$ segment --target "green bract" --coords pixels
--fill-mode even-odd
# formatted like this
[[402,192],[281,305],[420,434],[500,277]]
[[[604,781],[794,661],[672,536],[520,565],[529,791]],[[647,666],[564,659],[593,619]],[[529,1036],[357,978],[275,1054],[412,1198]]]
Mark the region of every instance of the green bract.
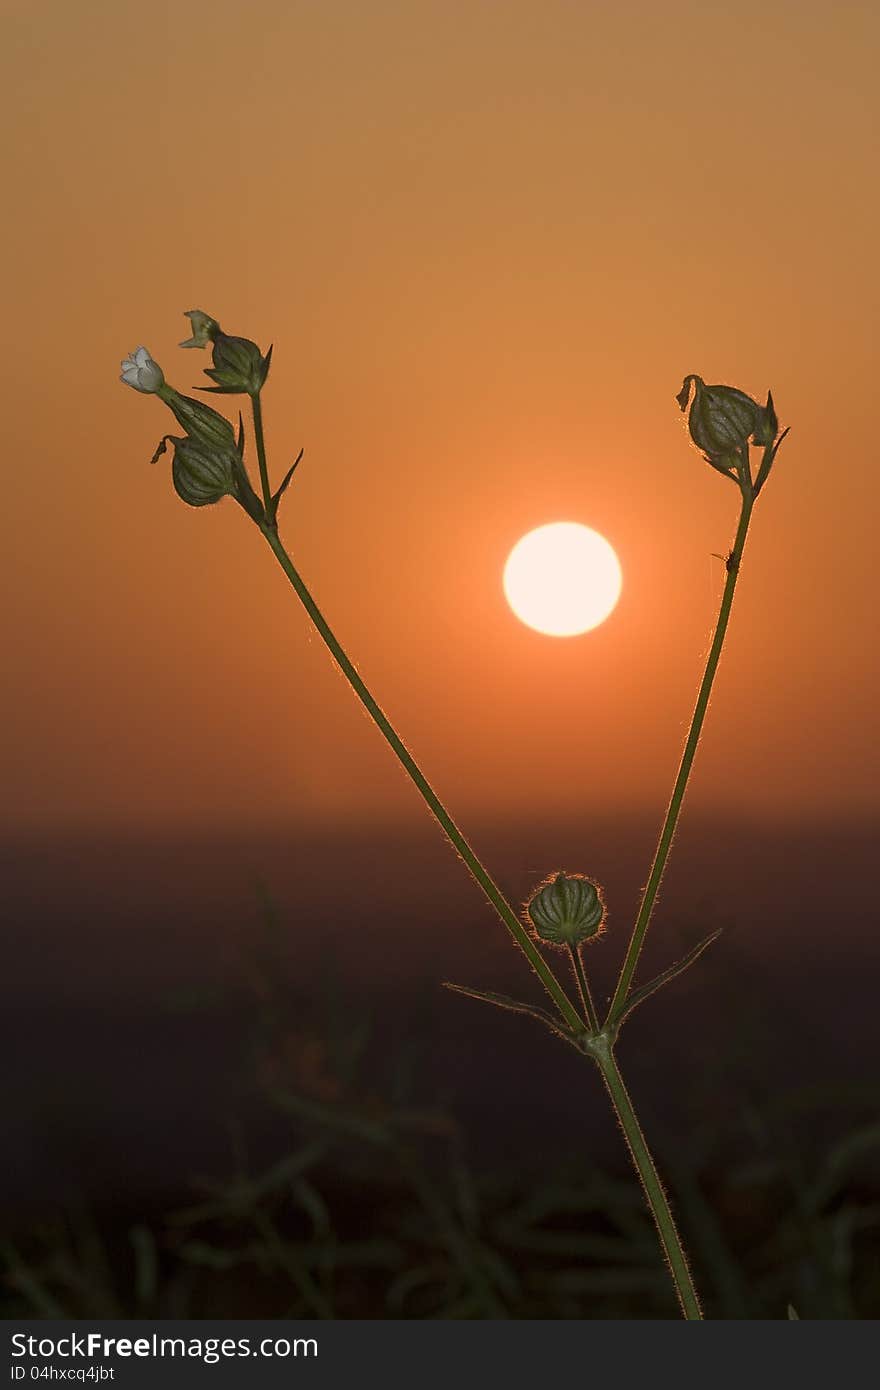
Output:
[[541,886],[529,902],[527,910],[539,938],[554,944],[576,946],[600,933],[605,913],[605,907],[599,887],[581,874],[567,875],[561,872]]

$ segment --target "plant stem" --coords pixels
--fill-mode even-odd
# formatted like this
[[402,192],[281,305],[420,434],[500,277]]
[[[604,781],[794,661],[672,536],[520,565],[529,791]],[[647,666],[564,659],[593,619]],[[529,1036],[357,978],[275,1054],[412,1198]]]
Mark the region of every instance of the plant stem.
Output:
[[595,1034],[599,1032],[599,1024],[589,985],[584,970],[580,947],[570,945],[569,949],[574,973],[587,1021],[591,1031]]
[[[260,529],[316,628],[347,680],[481,889],[509,931],[514,941],[535,971],[568,1027],[578,1032],[582,1031],[582,1023],[576,1009],[535,945],[516,913],[473,850],[375,699],[329,626],[283,545],[273,524],[266,522]],[[256,429],[257,421],[257,398],[254,398]]]
[[727,561],[727,575],[714,635],[676,779],[633,931],[606,1021],[612,1021],[628,995],[665,869],[706,713],[726,633],[753,506],[754,498],[750,482],[742,486],[742,507],[734,545]]
[[621,1126],[655,1223],[684,1317],[688,1320],[702,1320],[702,1312],[682,1244],[667,1197],[609,1042],[603,1037],[604,1046],[596,1046],[593,1052]]
[[251,396],[254,430],[264,507],[268,524],[274,525],[272,494],[268,474],[262,416],[261,398],[258,392]]

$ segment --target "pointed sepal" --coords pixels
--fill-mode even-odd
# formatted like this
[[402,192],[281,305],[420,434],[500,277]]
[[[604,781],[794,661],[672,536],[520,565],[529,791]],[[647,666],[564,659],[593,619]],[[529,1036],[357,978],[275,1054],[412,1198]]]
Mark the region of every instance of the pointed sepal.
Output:
[[756,442],[763,444],[771,443],[775,440],[778,433],[778,419],[772,397],[772,392],[768,388],[767,400],[764,410],[764,421],[761,435],[756,437]]
[[264,385],[269,373],[274,344],[270,346],[261,361],[260,370],[260,388]]

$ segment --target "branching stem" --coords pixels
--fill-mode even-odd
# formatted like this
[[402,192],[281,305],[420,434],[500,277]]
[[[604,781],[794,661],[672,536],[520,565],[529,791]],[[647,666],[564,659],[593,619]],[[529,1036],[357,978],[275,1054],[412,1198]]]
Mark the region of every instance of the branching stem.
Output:
[[[255,436],[266,519],[257,523],[277,560],[335,661],[446,835],[547,991],[567,1029],[583,1037],[583,1025],[577,1009],[536,945],[518,915],[469,844],[352,663],[321,612],[278,535],[267,469],[260,398],[258,393],[252,397]],[[610,1100],[619,1120],[656,1226],[684,1317],[691,1321],[703,1317],[686,1256],[665,1192],[613,1053],[614,1026],[601,1030],[579,949],[569,948],[582,1008],[592,1036],[584,1045],[600,1069]],[[722,651],[754,501],[751,479],[741,478],[742,506],[735,542],[726,564],[727,576],[715,630],[683,754],[642,901],[607,1018],[613,1021],[629,994],[670,851]]]
[[327,622],[291,559],[273,526],[264,523],[260,529],[320,635],[352,688],[461,858],[536,973],[569,1030],[581,1031],[582,1025],[578,1012],[538,949],[514,909],[477,856],[366,685]]
[[743,485],[741,513],[733,547],[726,561],[726,579],[716,626],[679,768],[653,860],[652,866],[615,991],[606,1019],[614,1019],[629,993],[667,862],[704,721],[728,625],[754,501],[752,489],[749,481]]

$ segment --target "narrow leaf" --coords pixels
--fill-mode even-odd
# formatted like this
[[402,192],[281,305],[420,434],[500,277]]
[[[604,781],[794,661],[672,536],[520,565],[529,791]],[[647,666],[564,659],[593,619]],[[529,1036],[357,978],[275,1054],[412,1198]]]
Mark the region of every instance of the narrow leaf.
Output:
[[245,442],[245,431],[241,412],[239,412],[239,429],[237,443],[237,449],[239,454],[243,459]]
[[443,982],[445,988],[476,1000],[489,1003],[505,1010],[530,1016],[548,1027],[553,1033],[567,1041],[576,1043],[574,1036],[556,1019],[548,1012],[536,1006],[521,1002],[499,993],[483,991],[449,982]]
[[654,993],[682,973],[721,935],[722,929],[720,928],[708,936],[682,958],[646,984],[631,994],[623,1003],[612,1022],[618,1027],[630,1013]]
[[302,448],[288,471],[279,487],[272,498],[273,506],[273,516],[277,511],[278,505],[282,496],[287,488],[297,467],[303,457],[304,451]]
[[800,1320],[799,1315],[793,1305],[790,1302],[787,1306],[787,1320]]
[[787,427],[772,446],[767,446],[755,481],[754,490],[756,497],[769,474],[777,453],[782,442],[790,431],[790,427]]

